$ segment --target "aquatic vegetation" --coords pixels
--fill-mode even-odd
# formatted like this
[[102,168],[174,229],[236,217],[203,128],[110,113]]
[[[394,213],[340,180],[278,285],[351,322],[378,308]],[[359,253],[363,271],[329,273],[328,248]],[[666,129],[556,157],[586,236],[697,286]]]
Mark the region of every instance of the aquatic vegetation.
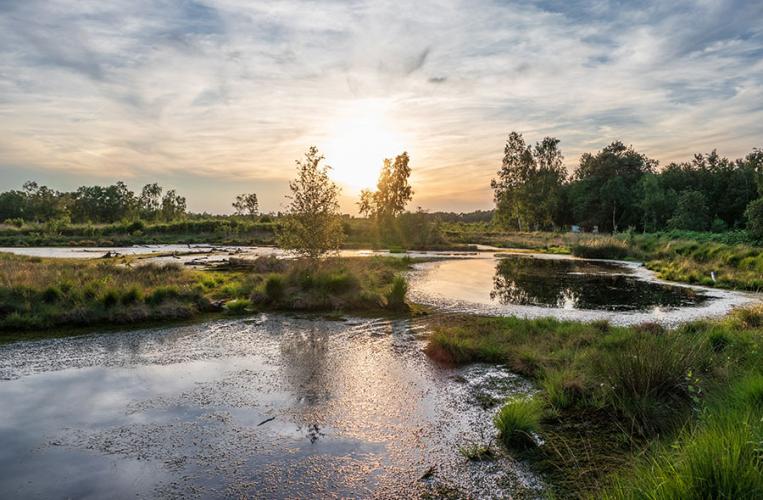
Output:
[[470,461],[487,461],[494,460],[496,456],[495,452],[489,444],[479,443],[472,443],[458,448],[460,454]]

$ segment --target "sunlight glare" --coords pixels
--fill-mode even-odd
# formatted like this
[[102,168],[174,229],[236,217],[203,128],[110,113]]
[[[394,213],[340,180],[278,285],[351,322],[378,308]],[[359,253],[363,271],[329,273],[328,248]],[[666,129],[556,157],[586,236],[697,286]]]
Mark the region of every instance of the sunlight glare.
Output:
[[406,150],[406,146],[402,136],[398,133],[387,118],[386,106],[382,103],[370,101],[360,101],[355,103],[334,120],[334,125],[329,127],[330,133],[325,149],[326,162],[332,167],[331,178],[354,192],[358,192],[364,188],[375,188],[384,158],[392,158]]

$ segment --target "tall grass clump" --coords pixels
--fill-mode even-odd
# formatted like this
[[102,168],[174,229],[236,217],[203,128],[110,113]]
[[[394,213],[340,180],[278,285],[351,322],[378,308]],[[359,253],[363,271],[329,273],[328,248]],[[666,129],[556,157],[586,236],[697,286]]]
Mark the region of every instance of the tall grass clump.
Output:
[[533,434],[538,432],[543,410],[543,406],[539,399],[532,397],[523,397],[510,400],[501,408],[494,418],[494,424],[498,430],[500,438],[507,447],[526,448],[534,444]]
[[228,301],[225,305],[225,310],[230,314],[244,314],[248,312],[252,304],[250,300],[246,299],[233,299],[235,300]]
[[181,296],[179,288],[175,286],[159,286],[150,292],[146,297],[145,302],[150,305],[157,306],[171,299],[176,299]]
[[661,448],[655,456],[641,464],[633,473],[617,478],[611,489],[599,498],[620,499],[658,499],[681,500],[730,499],[763,499],[763,421],[761,413],[737,408],[718,409],[695,428],[685,433],[672,448]]
[[707,351],[701,338],[672,334],[659,335],[636,333],[618,348],[600,355],[596,366],[600,379],[608,381],[613,407],[630,420],[640,434],[651,434],[673,425],[670,417],[683,407],[687,406],[696,395],[696,376],[708,367]]
[[386,296],[388,306],[392,309],[403,309],[407,307],[406,300],[408,289],[408,283],[404,276],[399,274],[394,277],[391,288]]
[[285,281],[283,277],[279,275],[270,275],[265,282],[265,294],[269,302],[276,303],[280,301],[284,298],[286,286],[285,285]]
[[600,238],[578,241],[572,246],[571,251],[574,256],[585,258],[598,259],[625,259],[629,254],[629,246],[625,241],[612,237],[604,237]]
[[122,294],[121,301],[123,305],[131,305],[139,303],[143,300],[143,293],[141,289],[136,286],[133,286],[129,288]]
[[584,391],[583,382],[579,374],[568,368],[564,369],[548,370],[541,381],[541,387],[547,400],[552,407],[557,410],[563,410],[572,407],[581,397]]

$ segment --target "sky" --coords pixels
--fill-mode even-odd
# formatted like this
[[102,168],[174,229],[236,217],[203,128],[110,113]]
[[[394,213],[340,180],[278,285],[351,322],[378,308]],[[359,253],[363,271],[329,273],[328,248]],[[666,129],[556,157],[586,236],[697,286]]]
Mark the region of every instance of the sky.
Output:
[[189,210],[225,213],[236,193],[257,192],[263,211],[283,210],[294,163],[312,144],[321,148],[343,190],[342,209],[352,213],[359,188],[373,184],[383,160],[406,150],[410,154],[415,195],[411,208],[460,211],[491,208],[490,180],[499,167],[507,134],[519,130],[530,143],[551,135],[559,138],[567,167],[573,170],[583,152],[596,151],[617,138],[665,164],[717,148],[719,153],[735,159],[763,145],[763,1],[750,1],[465,1],[127,0],[0,0],[0,190],[16,188],[29,179],[63,190],[124,180],[134,191],[154,180],[187,196]]

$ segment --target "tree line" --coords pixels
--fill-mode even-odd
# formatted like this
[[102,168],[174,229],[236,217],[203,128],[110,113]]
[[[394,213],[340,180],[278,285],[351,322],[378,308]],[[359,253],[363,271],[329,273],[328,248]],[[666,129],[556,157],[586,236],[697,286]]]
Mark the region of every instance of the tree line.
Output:
[[746,228],[763,237],[763,149],[754,149],[743,158],[732,160],[719,156],[715,150],[707,154],[697,154],[690,161],[670,164],[660,170],[656,161],[617,140],[598,152],[583,154],[576,169],[569,176],[564,166],[558,138],[547,137],[534,145],[527,144],[519,132],[511,132],[506,142],[501,167],[492,183],[496,208],[496,220],[506,227],[518,230],[550,230],[577,225],[584,229],[614,232],[630,229],[649,232],[671,229],[702,231],[720,231]]
[[123,181],[107,186],[82,186],[71,192],[58,191],[32,181],[24,182],[22,190],[11,190],[0,193],[0,221],[48,222],[56,220],[62,220],[77,223],[111,223],[129,219],[172,221],[183,217],[187,212],[186,199],[172,189],[165,191],[158,183],[146,184],[139,193],[132,192]]
[[[131,191],[124,182],[119,181],[114,184],[105,186],[82,186],[72,192],[58,191],[32,181],[23,183],[22,189],[0,192],[0,220],[17,223],[59,221],[77,223],[113,223],[128,220],[136,220],[169,222],[185,218],[188,214],[186,198],[180,195],[173,189],[166,190],[157,183],[146,184],[138,193]],[[232,205],[236,215],[254,218],[259,216],[258,198],[254,192],[237,195]]]

